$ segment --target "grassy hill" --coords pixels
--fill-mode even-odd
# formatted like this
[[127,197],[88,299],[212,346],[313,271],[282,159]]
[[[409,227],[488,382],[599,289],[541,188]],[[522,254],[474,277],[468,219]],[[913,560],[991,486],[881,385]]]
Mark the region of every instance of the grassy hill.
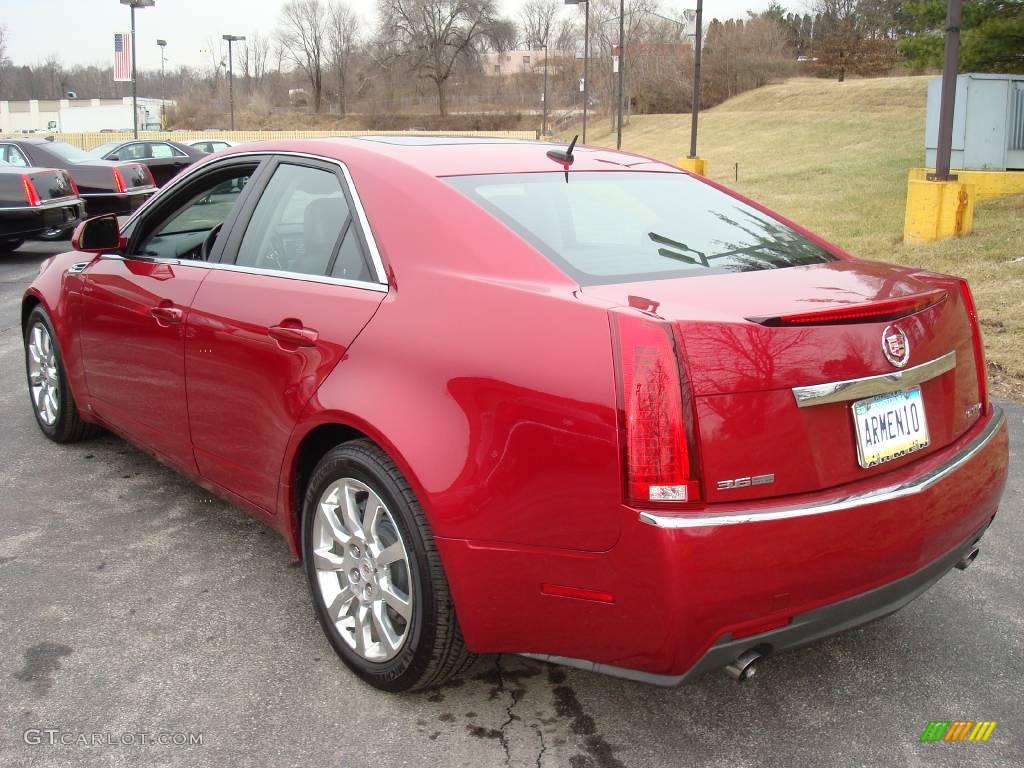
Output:
[[[971,281],[983,321],[993,393],[1024,401],[1024,196],[981,204],[976,208],[974,232],[968,236],[931,245],[908,246],[901,243],[908,168],[922,165],[926,77],[904,77],[837,82],[814,79],[796,79],[748,92],[702,114],[698,133],[700,154],[709,161],[709,175],[801,222],[860,257],[913,265],[964,276]],[[669,161],[687,155],[690,115],[634,116],[623,135],[623,148]],[[606,119],[588,125],[588,143],[615,146]]]

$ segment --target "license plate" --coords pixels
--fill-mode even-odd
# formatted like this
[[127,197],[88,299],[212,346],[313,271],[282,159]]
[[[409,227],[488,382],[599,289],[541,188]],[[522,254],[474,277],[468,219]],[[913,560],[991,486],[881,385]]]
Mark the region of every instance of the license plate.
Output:
[[858,460],[861,467],[870,468],[902,457],[926,448],[930,443],[922,396],[920,386],[853,402],[853,415],[857,440]]

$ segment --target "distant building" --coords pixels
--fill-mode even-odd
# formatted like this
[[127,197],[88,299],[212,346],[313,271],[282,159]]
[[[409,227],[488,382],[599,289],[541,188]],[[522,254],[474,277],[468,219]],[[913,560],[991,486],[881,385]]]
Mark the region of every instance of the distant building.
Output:
[[[0,133],[15,133],[28,131],[55,132],[92,132],[104,130],[131,130],[133,125],[131,96],[117,99],[75,99],[0,101]],[[160,127],[161,99],[139,97],[137,101],[139,112],[139,128]],[[173,106],[174,101],[168,100],[166,106]]]
[[[478,57],[484,74],[490,76],[496,76],[518,74],[526,74],[543,69],[546,51],[542,48],[537,50],[518,50],[501,53],[483,53]],[[547,55],[553,65],[556,60],[572,59],[575,55],[570,51],[549,49]]]

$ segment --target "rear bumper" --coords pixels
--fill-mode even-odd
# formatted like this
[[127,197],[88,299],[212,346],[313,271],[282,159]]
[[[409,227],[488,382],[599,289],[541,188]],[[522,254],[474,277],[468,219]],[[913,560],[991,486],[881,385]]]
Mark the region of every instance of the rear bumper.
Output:
[[[995,515],[1007,477],[1008,431],[1002,411],[995,407],[954,444],[911,465],[840,489],[754,504],[718,505],[701,512],[653,515],[624,506],[620,541],[607,552],[588,553],[438,539],[466,642],[475,651],[520,653],[657,684],[673,685],[713,667],[725,666],[744,650],[759,646],[772,651],[804,644],[890,614],[920,595],[968,551]],[[605,602],[542,593],[544,583],[611,595]]]
[[80,196],[85,200],[87,213],[90,217],[107,214],[126,215],[132,213],[143,205],[158,189],[154,187],[136,191],[121,193],[84,193]]
[[24,206],[8,208],[0,208],[0,237],[31,238],[51,231],[68,230],[77,225],[85,217],[84,206],[82,199],[74,198],[45,203],[37,206]]
[[663,675],[571,658],[536,654],[523,654],[529,657],[665,687],[676,686],[705,672],[725,667],[746,651],[754,648],[763,655],[808,644],[888,616],[904,607],[935,584],[978,544],[988,526],[988,522],[984,527],[959,545],[923,568],[907,576],[864,593],[794,616],[786,627],[736,639],[727,634],[721,638],[686,672],[678,675]]

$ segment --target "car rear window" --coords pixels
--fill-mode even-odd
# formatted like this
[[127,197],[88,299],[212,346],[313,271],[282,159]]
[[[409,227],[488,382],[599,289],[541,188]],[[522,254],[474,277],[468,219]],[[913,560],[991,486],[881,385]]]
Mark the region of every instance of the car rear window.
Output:
[[682,173],[615,171],[608,172],[532,173],[449,177],[445,180],[510,227],[582,285],[648,280],[714,273],[765,270],[833,261],[835,256],[777,220],[704,183]]

